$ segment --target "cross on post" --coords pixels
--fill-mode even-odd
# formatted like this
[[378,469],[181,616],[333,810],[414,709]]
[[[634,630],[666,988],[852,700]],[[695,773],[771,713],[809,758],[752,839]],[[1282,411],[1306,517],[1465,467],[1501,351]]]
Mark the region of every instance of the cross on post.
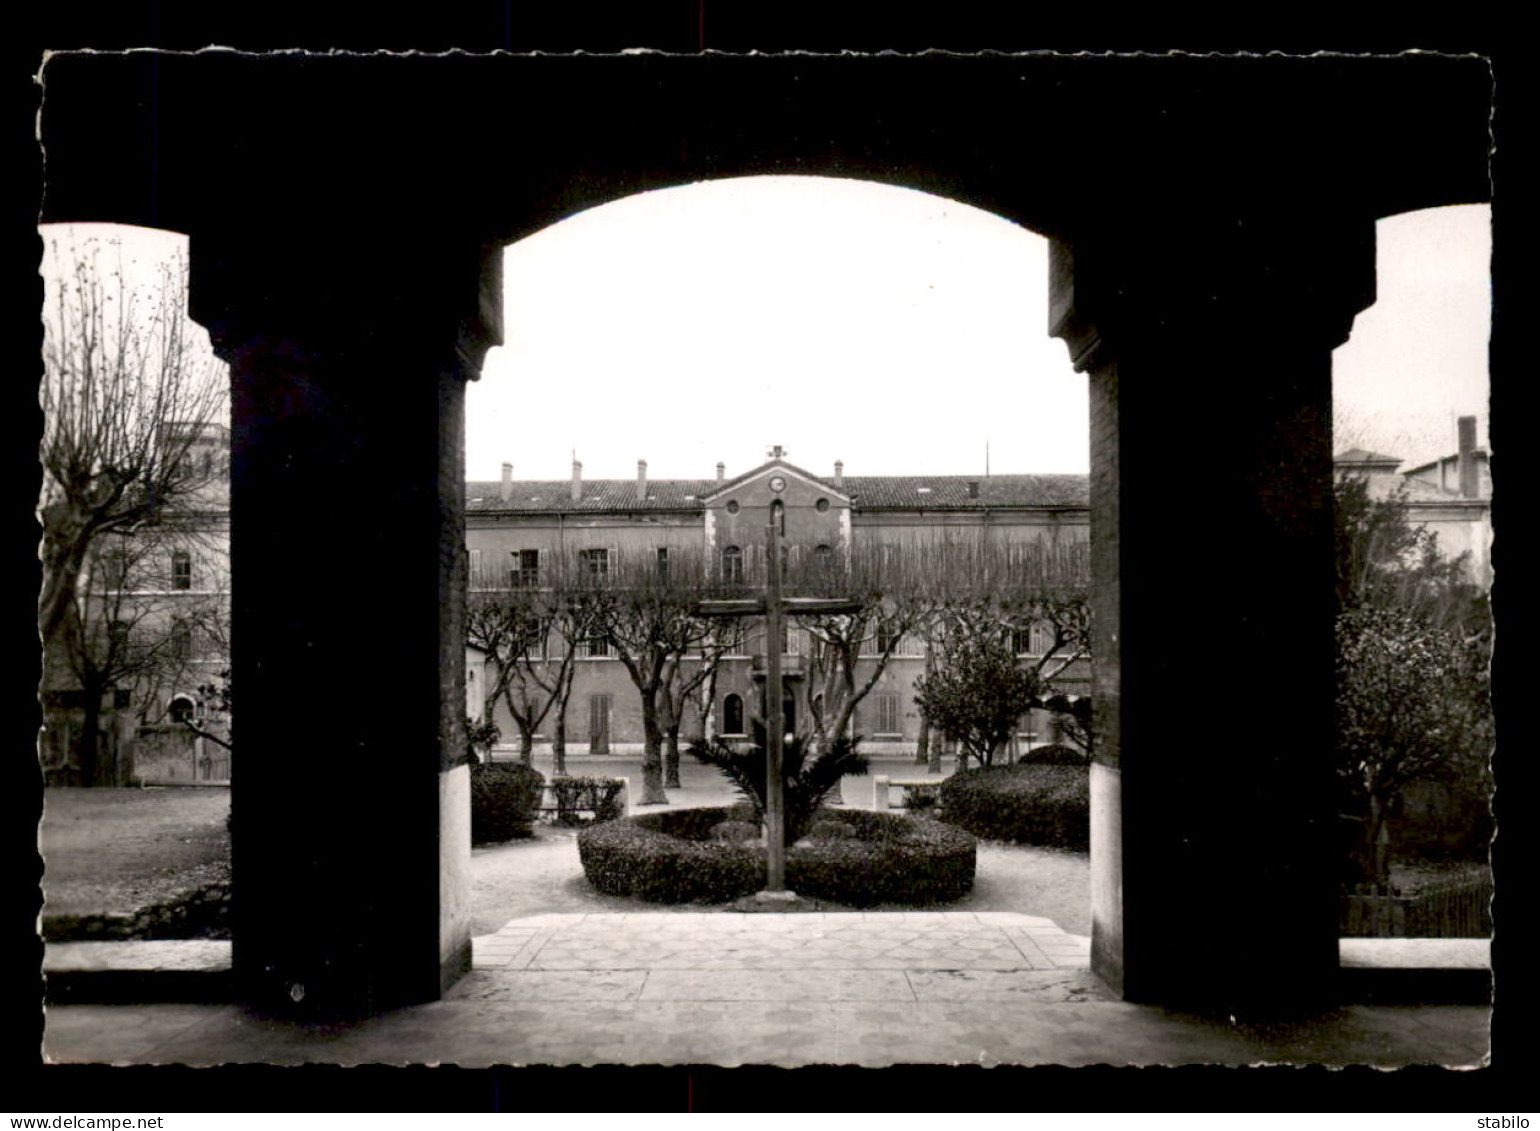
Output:
[[766,624],[767,773],[766,796],[767,886],[756,898],[768,901],[789,901],[796,896],[785,887],[785,823],[783,763],[784,719],[782,703],[781,630],[784,616],[853,613],[862,609],[859,602],[843,598],[784,597],[781,554],[784,531],[784,504],[779,500],[773,501],[767,532],[768,584],[764,595],[754,598],[700,601],[695,608],[702,617],[764,617]]

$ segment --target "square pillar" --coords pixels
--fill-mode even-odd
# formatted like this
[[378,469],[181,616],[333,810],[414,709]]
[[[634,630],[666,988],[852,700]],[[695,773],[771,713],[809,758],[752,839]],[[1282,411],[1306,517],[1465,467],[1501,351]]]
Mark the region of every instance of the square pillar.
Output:
[[469,966],[469,786],[464,729],[463,397],[488,344],[496,340],[500,247],[381,238],[381,247],[193,234],[193,311],[231,366],[233,415],[231,535],[235,763],[232,782],[233,962],[246,1001],[262,1009],[306,1015],[356,1015],[434,998]]
[[1335,835],[1331,353],[1373,294],[1373,221],[1270,224],[1243,217],[1225,225],[1208,215],[1127,227],[1053,244],[1051,317],[1091,385],[1091,517],[1096,756],[1092,769],[1093,969],[1127,1000],[1194,1009],[1271,1014],[1331,1001],[1337,970],[1337,867]]

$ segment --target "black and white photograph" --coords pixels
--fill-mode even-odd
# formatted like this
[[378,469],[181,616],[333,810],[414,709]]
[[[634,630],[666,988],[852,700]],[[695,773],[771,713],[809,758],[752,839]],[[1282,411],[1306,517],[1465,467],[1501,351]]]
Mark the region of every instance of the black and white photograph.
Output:
[[383,1066],[884,1069],[1203,1066],[1466,1072],[1491,1066],[1503,960],[1493,962],[1500,763],[1492,692],[1503,448],[1492,439],[1493,83],[1491,61],[1471,54],[1083,54],[1064,52],[320,52],[211,49],[53,52],[39,64],[38,656],[41,1050],[44,1066]]

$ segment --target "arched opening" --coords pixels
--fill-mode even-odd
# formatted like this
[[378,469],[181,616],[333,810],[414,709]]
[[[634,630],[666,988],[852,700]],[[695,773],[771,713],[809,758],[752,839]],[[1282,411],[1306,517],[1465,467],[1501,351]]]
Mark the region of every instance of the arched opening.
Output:
[[[976,123],[964,101],[876,81],[899,100],[894,137],[870,140],[869,99],[830,102],[820,62],[785,85],[796,97],[748,123],[731,99],[732,130],[703,102],[709,120],[677,137],[649,93],[617,118],[617,133],[575,159],[560,112],[533,144],[529,167],[562,170],[509,205],[487,206],[508,184],[451,190],[428,161],[394,198],[426,202],[388,252],[332,237],[326,192],[301,204],[273,176],[227,177],[267,225],[260,233],[220,218],[171,175],[150,199],[200,233],[207,273],[201,310],[235,359],[251,447],[237,473],[265,544],[247,543],[249,577],[323,539],[335,517],[306,499],[304,478],[332,483],[330,454],[303,454],[286,466],[274,450],[298,436],[371,469],[371,510],[393,534],[367,538],[360,551],[390,557],[416,595],[396,605],[388,631],[304,593],[253,596],[244,694],[277,709],[321,676],[363,691],[365,681],[333,671],[362,633],[401,712],[358,740],[405,772],[385,815],[340,815],[317,857],[345,861],[358,840],[378,844],[393,887],[411,894],[413,931],[366,943],[355,983],[389,985],[393,1000],[433,995],[464,952],[452,923],[454,889],[424,856],[439,844],[462,774],[452,763],[460,686],[434,704],[407,692],[459,671],[455,586],[442,540],[449,489],[422,491],[422,477],[453,486],[465,477],[447,452],[459,427],[457,386],[496,331],[470,278],[493,279],[487,240],[537,228],[552,216],[611,194],[641,167],[658,184],[721,171],[885,169],[884,175],[1036,217],[1056,236],[1051,324],[1090,379],[1101,483],[1091,507],[1112,540],[1094,548],[1096,574],[1114,601],[1099,608],[1096,653],[1112,675],[1097,688],[1114,743],[1097,757],[1111,838],[1097,855],[1122,861],[1108,892],[1122,907],[1098,922],[1100,969],[1130,969],[1130,997],[1182,1001],[1316,983],[1327,959],[1318,893],[1318,764],[1301,772],[1276,734],[1251,735],[1242,752],[1190,751],[1178,791],[1160,754],[1161,661],[1145,649],[1183,578],[1151,530],[1168,499],[1172,436],[1201,435],[1207,454],[1236,473],[1212,478],[1211,508],[1226,517],[1227,570],[1217,579],[1209,630],[1226,641],[1236,662],[1216,666],[1209,691],[1229,727],[1242,725],[1262,686],[1304,672],[1301,702],[1318,703],[1323,635],[1299,586],[1320,546],[1318,485],[1296,467],[1321,465],[1322,355],[1343,335],[1362,296],[1362,222],[1399,204],[1480,197],[1467,161],[1427,160],[1457,147],[1444,97],[1375,98],[1410,119],[1426,113],[1436,130],[1395,123],[1366,141],[1341,82],[1300,99],[1182,97],[1109,100],[1087,82],[1025,83],[1029,61],[1001,60],[991,90],[1051,120],[1073,120],[1124,161],[1160,160],[1169,180],[1087,179],[1075,162],[1028,162]],[[332,940],[377,940],[372,887],[339,908],[283,889],[296,851],[253,830],[251,906],[266,908],[245,949],[252,974],[280,1001],[338,979]],[[437,375],[426,400],[389,406],[347,367]],[[293,803],[319,829],[346,794],[346,783],[323,767]],[[243,136],[241,123],[217,124],[184,110],[154,122],[163,137]],[[1158,934],[1159,919],[1211,923],[1212,891],[1226,892],[1227,926],[1176,945]],[[114,189],[51,191],[50,207],[98,215]],[[282,810],[291,783],[258,772],[250,796],[270,813]],[[140,136],[118,120],[142,99],[116,101],[87,137]],[[187,63],[156,59],[167,110]],[[325,718],[304,742],[319,749],[349,737]],[[357,162],[378,135],[365,128],[337,156]],[[254,741],[277,748],[284,738],[276,721],[256,724]],[[1243,961],[1221,941],[1236,934],[1261,941]],[[1231,140],[1222,177],[1207,158],[1219,136]],[[300,943],[291,927],[309,915],[328,927]],[[318,105],[296,85],[277,108]],[[1241,820],[1226,796],[1264,799]],[[437,774],[440,808],[415,809]],[[798,131],[810,105],[829,128]],[[1302,724],[1319,745],[1321,713],[1313,708]],[[311,141],[340,136],[323,114]],[[436,768],[410,754],[412,745],[440,753]],[[646,60],[661,75],[681,74],[670,60]],[[327,288],[344,276],[361,283],[356,293]],[[1291,140],[1287,161],[1270,148],[1279,134]],[[1351,202],[1333,201],[1332,185],[1352,185]],[[269,343],[297,343],[280,364]],[[915,59],[891,64],[910,83]],[[1264,490],[1269,466],[1288,481]],[[656,87],[674,100],[690,83]],[[649,486],[623,480],[640,502]]]
[[744,717],[742,697],[735,693],[729,693],[723,699],[722,728],[722,734],[729,736],[740,736],[744,734]]

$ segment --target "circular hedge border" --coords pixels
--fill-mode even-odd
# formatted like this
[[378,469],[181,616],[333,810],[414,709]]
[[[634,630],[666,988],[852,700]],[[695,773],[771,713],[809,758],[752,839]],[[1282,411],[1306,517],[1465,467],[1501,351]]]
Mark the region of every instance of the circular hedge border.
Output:
[[959,771],[943,781],[940,788],[941,819],[982,838],[1084,851],[1089,849],[1089,770],[1088,765],[1023,762],[1008,766],[985,767]]
[[[813,826],[844,825],[843,835],[809,835],[787,851],[786,885],[797,894],[861,907],[888,902],[925,905],[957,900],[972,888],[976,864],[976,842],[971,835],[941,822],[862,810],[821,810]],[[601,893],[667,903],[725,902],[762,890],[767,874],[763,845],[712,838],[712,829],[725,822],[753,821],[752,815],[739,808],[699,808],[666,811],[621,819],[585,829],[578,837],[579,854],[588,880]]]

